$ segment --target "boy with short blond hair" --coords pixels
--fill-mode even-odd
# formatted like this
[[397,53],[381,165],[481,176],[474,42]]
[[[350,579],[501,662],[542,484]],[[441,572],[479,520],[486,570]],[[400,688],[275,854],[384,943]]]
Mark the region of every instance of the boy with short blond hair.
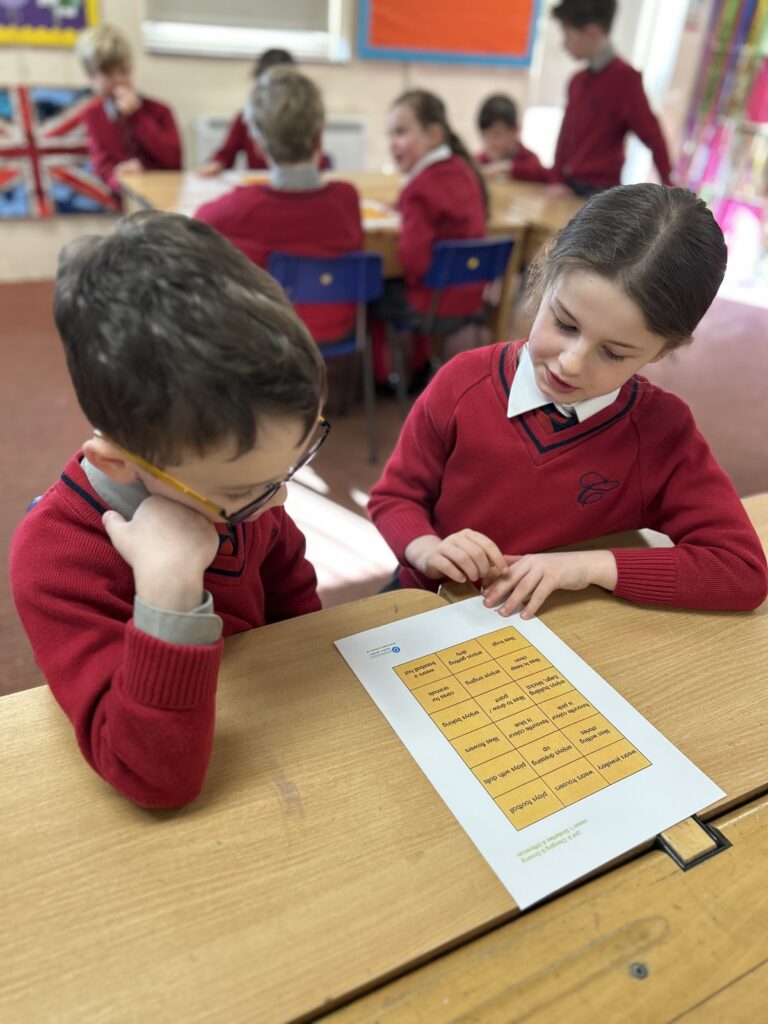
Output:
[[213,737],[217,680],[224,636],[319,609],[314,570],[304,557],[304,538],[283,508],[286,480],[316,452],[330,428],[319,415],[325,395],[325,369],[316,347],[277,284],[209,227],[179,215],[143,212],[121,221],[112,236],[82,238],[63,250],[53,309],[78,400],[95,431],[17,528],[11,551],[11,584],[17,608],[39,664],[58,702],[72,721],[81,751],[91,767],[118,791],[144,807],[176,807],[193,800],[203,787]]
[[165,104],[139,94],[133,87],[131,53],[128,41],[118,30],[107,24],[84,31],[79,37],[76,48],[79,59],[101,101],[88,109],[84,119],[93,169],[116,193],[120,192],[119,174],[120,170],[178,170],[181,166],[181,151],[179,137],[172,112]]
[[[362,249],[363,239],[359,195],[352,184],[340,181],[323,182],[319,172],[324,114],[322,96],[313,82],[291,65],[279,65],[261,76],[252,90],[245,112],[249,128],[271,161],[270,183],[245,185],[200,208],[194,216],[220,231],[257,264],[266,267],[270,252],[279,251],[307,257],[332,258]],[[354,329],[355,308],[351,303],[296,306],[317,343],[341,340]]]
[[577,60],[588,61],[587,67],[573,76],[568,87],[568,100],[557,143],[552,180],[563,183],[578,195],[589,196],[620,183],[624,156],[624,140],[628,132],[634,132],[650,150],[662,184],[671,185],[671,166],[666,143],[657,119],[651,109],[644,91],[641,74],[616,55],[609,35],[617,7],[616,0],[562,0],[551,13],[562,24],[565,50]]

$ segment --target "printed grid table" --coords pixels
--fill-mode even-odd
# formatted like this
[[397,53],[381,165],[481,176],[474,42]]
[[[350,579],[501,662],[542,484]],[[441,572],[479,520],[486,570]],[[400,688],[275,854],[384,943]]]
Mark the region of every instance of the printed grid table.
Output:
[[609,722],[527,639],[510,626],[394,667],[394,671],[518,831],[650,765],[650,761]]

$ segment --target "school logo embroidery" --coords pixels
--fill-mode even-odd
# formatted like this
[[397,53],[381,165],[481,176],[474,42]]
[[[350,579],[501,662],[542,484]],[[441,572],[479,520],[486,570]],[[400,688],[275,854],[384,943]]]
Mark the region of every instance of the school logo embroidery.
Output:
[[607,492],[617,489],[620,485],[619,481],[610,480],[600,473],[595,471],[591,471],[583,474],[579,479],[579,484],[582,488],[578,496],[578,501],[581,507],[601,501]]

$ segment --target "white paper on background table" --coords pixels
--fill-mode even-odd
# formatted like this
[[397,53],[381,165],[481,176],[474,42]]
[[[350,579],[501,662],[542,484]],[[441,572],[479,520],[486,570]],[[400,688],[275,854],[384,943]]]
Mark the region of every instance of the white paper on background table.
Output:
[[[541,621],[499,617],[476,597],[335,641],[337,648],[459,822],[522,910],[724,796],[723,792]],[[638,633],[638,670],[648,672],[647,641]]]

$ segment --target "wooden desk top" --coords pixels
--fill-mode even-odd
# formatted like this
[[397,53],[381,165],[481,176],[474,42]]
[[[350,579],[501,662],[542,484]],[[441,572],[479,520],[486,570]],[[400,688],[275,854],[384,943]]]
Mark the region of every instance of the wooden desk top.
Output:
[[[436,595],[402,590],[230,638],[221,674],[214,753],[204,794],[181,812],[143,812],[115,794],[80,760],[68,723],[45,688],[2,699],[0,830],[4,838],[0,870],[4,928],[0,932],[0,1019],[114,1020],[116,1006],[153,1021],[282,1020],[320,1011],[394,973],[406,971],[437,951],[457,946],[517,912],[507,894],[332,646],[333,639],[441,605]],[[541,618],[728,793],[718,808],[742,802],[767,782],[768,717],[764,714],[768,605],[748,616],[639,608],[592,589],[553,597]],[[764,539],[768,534],[768,496],[746,503]]]
[[[139,173],[122,173],[119,178],[133,209],[138,204],[169,212],[178,212],[190,215],[201,205],[231,190],[241,178],[231,174],[205,178],[191,171],[147,171]],[[548,232],[560,229],[585,202],[577,197],[553,197],[543,184],[510,181],[506,182],[490,181],[488,185],[490,198],[490,226],[498,232],[505,227],[512,228],[529,227]],[[395,201],[401,185],[399,176],[375,172],[331,172],[324,175],[327,180],[346,180],[355,184],[363,199],[389,204]],[[267,172],[243,172],[242,179],[249,181],[267,180]],[[366,223],[366,230],[377,230],[376,219],[371,217]]]

